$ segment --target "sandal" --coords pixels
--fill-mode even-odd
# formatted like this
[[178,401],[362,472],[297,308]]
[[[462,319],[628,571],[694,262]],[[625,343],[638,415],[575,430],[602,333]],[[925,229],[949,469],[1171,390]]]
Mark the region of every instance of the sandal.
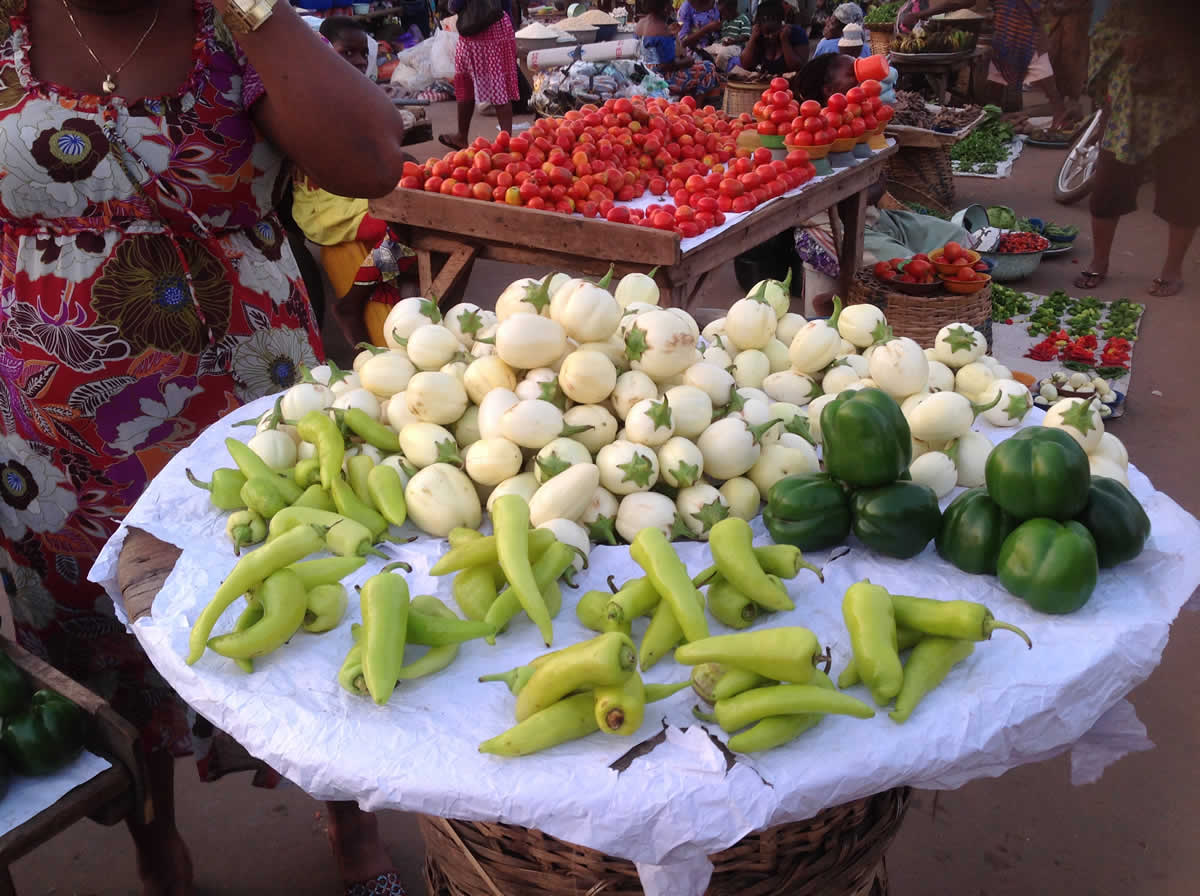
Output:
[[346,887],[345,896],[407,896],[406,891],[401,882],[398,874],[394,871],[388,871],[368,880],[352,884]]
[[1169,280],[1161,278],[1155,278],[1152,282],[1152,286],[1149,292],[1150,295],[1161,297],[1168,297],[1176,295],[1183,290],[1184,284],[1183,280]]
[[1075,279],[1074,283],[1075,287],[1082,289],[1094,289],[1106,280],[1106,273],[1085,270]]
[[466,144],[447,134],[442,134],[438,136],[438,142],[450,149],[458,151],[466,149]]

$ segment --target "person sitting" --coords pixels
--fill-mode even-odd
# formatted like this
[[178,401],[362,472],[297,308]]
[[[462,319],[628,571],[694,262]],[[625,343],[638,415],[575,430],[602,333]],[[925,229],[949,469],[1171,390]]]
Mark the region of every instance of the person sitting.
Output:
[[770,76],[776,76],[799,71],[807,60],[809,47],[806,29],[798,25],[785,25],[785,12],[782,0],[761,0],[757,9],[751,35],[741,55],[740,66],[744,69]]
[[[381,345],[382,333],[371,333],[364,322],[364,305],[373,298],[392,305],[399,298],[390,285],[390,280],[410,272],[415,265],[415,253],[390,237],[387,223],[369,214],[367,199],[345,197],[326,191],[304,172],[297,170],[293,175],[291,216],[306,239],[320,247],[319,262],[333,290],[333,314],[351,345],[368,339]],[[359,23],[346,17],[330,17],[321,24],[320,33],[340,56],[366,76],[368,66],[367,33]],[[373,252],[381,248],[391,257],[392,264],[373,263]],[[373,277],[362,270],[365,265],[375,273]],[[385,279],[384,272],[394,275]]]
[[719,34],[721,27],[721,16],[716,0],[684,0],[678,8],[677,17],[679,28],[677,39],[681,45],[690,50],[694,50],[707,44]]
[[846,26],[841,37],[838,42],[838,52],[851,58],[855,59],[863,57],[868,49],[864,37],[863,30],[861,26],[851,24]]
[[844,52],[841,48],[840,41],[846,28],[852,25],[858,28],[861,47],[859,55],[866,56],[870,55],[869,45],[862,41],[862,26],[864,15],[860,5],[851,2],[840,4],[825,21],[822,40],[818,43],[813,53],[813,59],[823,55]]
[[[898,209],[887,210],[879,207],[886,190],[883,178],[869,189],[864,234],[863,265],[894,258],[907,258],[919,252],[927,253],[952,240],[965,244],[969,235],[962,227],[935,217]],[[794,232],[795,251],[804,265],[804,290],[806,309],[809,313],[828,313],[838,286],[840,271],[837,234],[841,225],[833,209],[813,217]],[[825,105],[833,93],[844,93],[857,84],[852,57],[842,54],[828,54],[810,61],[792,81],[792,90],[798,99],[814,99]]]
[[703,49],[702,53],[713,60],[719,71],[727,71],[737,63],[751,33],[751,23],[749,17],[739,11],[738,0],[720,0],[718,7],[721,17],[721,24],[719,36]]
[[692,96],[701,103],[714,102],[720,97],[723,87],[714,62],[691,57],[679,46],[670,21],[671,11],[670,0],[646,0],[645,13],[636,23],[636,33],[642,44],[643,63],[651,70],[665,79],[673,96]]

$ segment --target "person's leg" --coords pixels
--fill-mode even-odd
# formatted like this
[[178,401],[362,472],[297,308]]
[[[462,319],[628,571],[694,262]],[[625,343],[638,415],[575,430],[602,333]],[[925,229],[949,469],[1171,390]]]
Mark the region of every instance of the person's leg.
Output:
[[511,134],[513,125],[513,117],[512,102],[502,104],[495,105],[496,115],[500,129]]
[[1096,288],[1105,278],[1109,269],[1111,249],[1119,222],[1119,217],[1097,217],[1094,213],[1091,219],[1091,227],[1093,246],[1091,259],[1086,268],[1074,282],[1077,287],[1087,289]]
[[142,825],[131,818],[127,820],[127,826],[134,841],[139,872],[145,896],[189,896],[193,891],[193,868],[189,853],[176,825],[174,794],[174,758],[168,751],[158,751],[147,756],[147,786],[153,806],[154,819]]
[[1185,226],[1170,224],[1168,232],[1168,242],[1166,256],[1159,277],[1153,282],[1150,294],[1163,297],[1175,295],[1183,289],[1183,261],[1196,233],[1196,226]]
[[1157,296],[1169,296],[1177,294],[1183,287],[1183,262],[1200,222],[1200,189],[1192,178],[1178,174],[1190,169],[1190,155],[1200,134],[1200,125],[1170,140],[1156,151],[1153,158],[1153,168],[1155,183],[1155,214],[1169,224],[1166,254],[1159,277],[1153,281],[1150,293]]
[[376,815],[361,810],[356,803],[347,801],[326,802],[329,818],[329,833],[341,878],[347,884],[361,883],[394,871],[394,867],[380,837]]
[[1137,208],[1137,192],[1140,185],[1141,166],[1121,163],[1108,150],[1101,150],[1094,175],[1094,184],[1090,200],[1092,240],[1092,257],[1085,269],[1074,282],[1078,288],[1087,289],[1096,288],[1105,278],[1109,270],[1111,250],[1120,218]]

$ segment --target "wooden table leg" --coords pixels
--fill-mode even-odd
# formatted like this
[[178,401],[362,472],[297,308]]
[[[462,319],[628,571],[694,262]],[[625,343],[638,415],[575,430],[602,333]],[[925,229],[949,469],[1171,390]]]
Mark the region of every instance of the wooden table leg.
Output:
[[464,244],[450,255],[431,284],[427,292],[423,291],[427,297],[436,299],[440,306],[447,307],[457,302],[465,288],[475,257],[478,251],[476,247]]
[[837,207],[843,231],[841,244],[839,248],[840,288],[843,299],[847,299],[854,277],[862,263],[864,240],[865,214],[868,193],[864,190],[838,203]]

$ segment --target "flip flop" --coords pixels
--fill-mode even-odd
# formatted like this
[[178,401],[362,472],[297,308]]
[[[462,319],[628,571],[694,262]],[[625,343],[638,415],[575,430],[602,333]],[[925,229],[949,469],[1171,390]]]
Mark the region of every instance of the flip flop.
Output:
[[1107,274],[1093,271],[1084,271],[1075,279],[1074,284],[1077,288],[1084,289],[1093,289],[1103,283]]
[[389,871],[369,880],[356,883],[349,885],[345,891],[346,896],[406,896],[406,891],[400,881],[398,874],[394,871]]
[[450,149],[458,151],[466,148],[466,143],[461,143],[446,133],[438,136],[438,142]]
[[1183,280],[1168,280],[1161,278],[1155,278],[1152,282],[1152,286],[1149,292],[1150,295],[1161,297],[1168,297],[1176,295],[1183,290],[1184,284]]

